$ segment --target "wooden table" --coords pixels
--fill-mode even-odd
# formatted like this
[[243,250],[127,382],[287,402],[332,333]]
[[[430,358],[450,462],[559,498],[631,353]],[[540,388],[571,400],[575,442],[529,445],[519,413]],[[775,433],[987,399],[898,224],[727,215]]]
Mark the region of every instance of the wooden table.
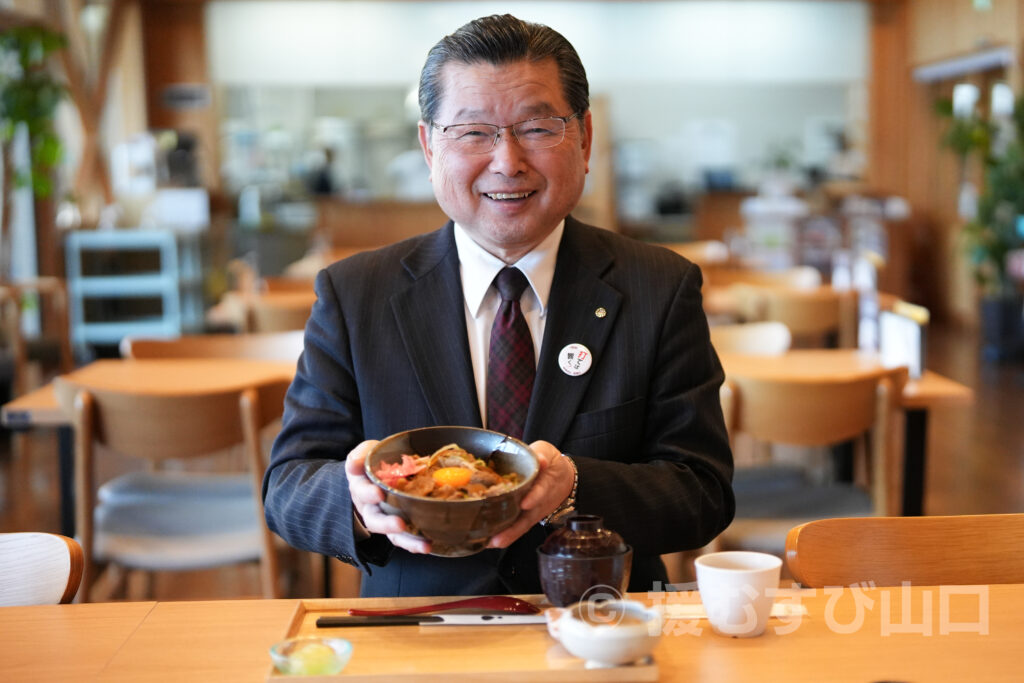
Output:
[[[189,359],[144,359],[132,360],[110,359],[98,360],[69,373],[67,377],[110,389],[130,389],[134,391],[155,393],[180,392],[228,391],[242,389],[294,377],[296,362],[243,359]],[[58,405],[52,384],[47,384],[4,405],[0,411],[0,419],[5,426],[17,429],[44,427],[56,428],[58,432],[58,458],[61,511],[61,534],[74,537],[73,470],[73,445],[68,418]]]
[[[903,515],[922,515],[926,480],[927,419],[930,409],[963,406],[973,401],[973,391],[968,387],[931,371],[926,370],[919,379],[908,380],[900,399],[906,415],[904,446],[904,467],[902,501]],[[878,354],[851,349],[796,349],[777,356],[761,356],[727,353],[719,354],[727,376],[778,377],[811,379],[817,377],[840,378],[855,371],[885,371]]]
[[0,678],[9,681],[76,681],[95,680],[158,603],[152,602],[134,603],[103,603],[83,605],[56,605],[0,608],[0,652]]
[[163,394],[200,393],[240,390],[282,380],[290,380],[295,374],[296,362],[225,358],[180,358],[176,359],[109,359],[95,361],[66,375],[69,381],[79,381],[101,388],[159,395]]
[[[1020,681],[1018,650],[1024,639],[1024,584],[965,587],[859,588],[780,591],[777,601],[807,609],[805,614],[772,619],[764,636],[738,640],[713,634],[704,619],[689,617],[668,619],[654,657],[660,681],[680,683],[766,681]],[[309,609],[338,614],[354,606],[403,606],[428,602],[422,598],[358,600],[247,600],[200,602],[118,603],[8,608],[0,609],[0,637],[5,653],[0,660],[0,678],[12,681],[260,681],[272,674],[268,646],[290,632],[306,632],[313,628],[294,618]],[[354,654],[346,670],[331,681],[595,681],[628,680],[627,670],[583,670],[581,661],[568,655],[541,624],[496,627],[410,626],[320,629],[354,642]],[[700,601],[697,593],[648,593],[629,596],[671,610]]]

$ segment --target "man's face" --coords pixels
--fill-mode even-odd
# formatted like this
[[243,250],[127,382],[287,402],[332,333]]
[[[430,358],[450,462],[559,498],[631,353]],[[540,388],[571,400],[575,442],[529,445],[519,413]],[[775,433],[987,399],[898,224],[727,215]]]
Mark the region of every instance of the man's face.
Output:
[[[583,116],[583,131],[577,118],[567,122],[564,141],[554,147],[537,150],[523,149],[509,129],[502,129],[493,150],[475,156],[458,153],[451,142],[421,121],[418,129],[437,201],[446,214],[463,226],[482,248],[511,263],[541,242],[576,205],[582,193],[591,149],[592,128],[590,111]],[[442,96],[437,115],[437,124],[487,123],[503,126],[538,117],[572,115],[560,82],[556,63],[551,59],[540,62],[523,61],[499,66],[485,63],[449,63],[442,69]]]

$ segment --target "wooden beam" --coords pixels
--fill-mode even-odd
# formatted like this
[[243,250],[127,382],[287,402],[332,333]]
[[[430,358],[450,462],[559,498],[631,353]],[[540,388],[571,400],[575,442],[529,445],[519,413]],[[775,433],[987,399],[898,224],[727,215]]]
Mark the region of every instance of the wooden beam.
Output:
[[907,144],[908,92],[912,86],[908,57],[908,10],[906,2],[900,1],[871,4],[870,11],[870,32],[871,66],[869,77],[869,139],[867,180],[871,187],[902,196],[907,195],[909,157]]
[[96,100],[97,111],[102,111],[107,95],[109,78],[114,65],[120,52],[125,16],[129,0],[113,0],[109,9],[108,17],[93,95]]
[[45,26],[49,23],[43,18],[7,8],[0,8],[0,31],[18,27],[29,26]]
[[55,18],[61,31],[68,37],[69,49],[60,52],[68,83],[68,88],[79,115],[83,131],[82,159],[75,175],[74,188],[76,194],[83,197],[94,187],[100,191],[106,204],[113,203],[114,197],[106,163],[100,149],[99,133],[109,77],[117,52],[126,2],[135,0],[115,0],[111,5],[100,64],[97,70],[94,84],[90,84],[89,72],[84,35],[77,19],[81,10],[81,0],[46,0],[50,16]]

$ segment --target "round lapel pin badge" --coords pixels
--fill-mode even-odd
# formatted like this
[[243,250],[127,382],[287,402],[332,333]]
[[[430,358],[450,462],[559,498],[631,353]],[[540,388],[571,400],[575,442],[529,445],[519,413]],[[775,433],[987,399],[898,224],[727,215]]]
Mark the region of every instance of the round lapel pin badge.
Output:
[[590,351],[585,345],[577,343],[570,343],[562,348],[559,354],[559,366],[564,373],[570,376],[579,376],[588,372],[592,364],[593,357]]

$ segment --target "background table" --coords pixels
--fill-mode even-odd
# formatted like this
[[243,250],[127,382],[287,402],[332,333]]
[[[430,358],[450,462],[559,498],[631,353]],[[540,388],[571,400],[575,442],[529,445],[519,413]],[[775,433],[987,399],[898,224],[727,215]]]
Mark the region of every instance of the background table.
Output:
[[[919,379],[912,379],[907,382],[900,397],[900,403],[906,413],[902,497],[902,514],[907,515],[923,515],[923,502],[926,483],[927,421],[929,411],[935,408],[968,405],[973,399],[973,391],[968,387],[936,373],[926,370]],[[765,356],[725,353],[719,355],[727,376],[804,378],[827,377],[839,379],[856,371],[875,370],[881,373],[886,371],[878,354],[851,349],[796,349],[777,356]]]

